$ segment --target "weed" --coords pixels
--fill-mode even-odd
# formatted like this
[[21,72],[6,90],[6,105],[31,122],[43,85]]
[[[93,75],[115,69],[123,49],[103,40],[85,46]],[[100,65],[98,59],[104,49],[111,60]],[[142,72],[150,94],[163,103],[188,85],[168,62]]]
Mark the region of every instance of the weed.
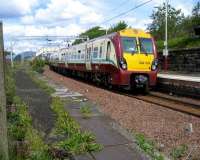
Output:
[[41,137],[40,137],[38,132],[32,128],[29,128],[27,131],[25,140],[26,139],[29,143],[29,149],[30,151],[28,156],[28,160],[50,160],[52,159],[49,154],[48,151],[48,146],[44,144],[44,143]]
[[35,71],[39,73],[43,73],[44,70],[43,69],[45,65],[45,61],[39,58],[35,58],[31,63],[32,69]]
[[188,146],[184,144],[182,145],[181,145],[177,147],[173,148],[170,154],[173,159],[174,160],[184,157],[186,155],[188,148]]
[[48,94],[50,95],[55,92],[55,89],[51,87],[43,80],[37,78],[36,75],[37,77],[36,73],[33,72],[33,71],[29,71],[27,72],[31,79],[41,88]]
[[11,104],[15,95],[15,81],[13,77],[14,76],[14,72],[11,68],[10,66],[6,65],[5,83],[5,87],[7,102],[7,104]]
[[136,134],[136,136],[135,136],[138,146],[146,153],[154,160],[164,160],[164,158],[161,154],[156,151],[154,142],[145,138],[146,137],[142,134]]
[[13,99],[13,103],[16,107],[16,112],[9,113],[8,115],[9,127],[8,127],[10,135],[15,139],[18,140],[22,141],[24,139],[27,129],[31,124],[31,120],[27,112],[27,108],[25,104],[17,97],[15,96]]
[[65,111],[63,106],[64,106],[63,102],[59,98],[55,97],[57,98],[53,98],[51,107],[57,115],[57,120],[56,124],[57,132],[61,133],[67,136],[67,139],[62,141],[57,144],[61,149],[64,149],[68,151],[73,154],[82,154],[88,152],[96,151],[100,151],[102,148],[102,146],[96,143],[95,144],[95,139],[94,135],[89,132],[82,132],[78,123],[70,116],[68,112]]
[[[10,151],[12,159],[23,160],[25,159],[30,160],[49,160],[53,159],[49,156],[48,150],[48,146],[44,144],[44,143],[36,130],[33,129],[32,125],[32,121],[28,113],[26,104],[18,97],[16,95],[13,99],[13,103],[16,108],[16,112],[12,112],[8,114],[8,118],[9,126],[8,132],[12,139],[13,140],[21,141],[22,142],[26,142],[28,147],[26,149],[23,153],[25,155],[21,155],[22,157],[17,156],[16,153],[15,149],[10,146]],[[24,146],[20,146],[18,147],[22,147]]]
[[82,112],[83,118],[90,118],[92,114],[92,112],[90,106],[86,105],[82,106],[80,109],[81,114]]

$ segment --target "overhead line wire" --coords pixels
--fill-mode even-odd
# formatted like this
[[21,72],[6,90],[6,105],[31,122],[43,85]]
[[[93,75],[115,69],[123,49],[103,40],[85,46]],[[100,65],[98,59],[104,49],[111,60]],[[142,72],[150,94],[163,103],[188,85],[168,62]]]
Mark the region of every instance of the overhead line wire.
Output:
[[121,13],[115,16],[100,23],[101,24],[99,25],[104,24],[114,19],[127,14],[128,13],[138,8],[143,6],[148,3],[152,1],[153,0],[150,0],[146,1],[132,8],[127,11]]

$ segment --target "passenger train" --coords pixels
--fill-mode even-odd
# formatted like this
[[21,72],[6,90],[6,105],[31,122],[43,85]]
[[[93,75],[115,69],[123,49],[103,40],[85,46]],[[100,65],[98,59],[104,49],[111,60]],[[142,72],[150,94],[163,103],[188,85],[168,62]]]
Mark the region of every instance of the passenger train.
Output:
[[149,88],[156,85],[158,64],[157,59],[157,53],[154,39],[150,34],[142,30],[128,28],[123,30],[94,39],[89,40],[77,45],[74,45],[58,50],[57,54],[50,55],[49,60],[50,69],[61,72],[76,75],[110,87],[113,86],[117,86],[124,87],[130,89],[138,89],[148,92]]

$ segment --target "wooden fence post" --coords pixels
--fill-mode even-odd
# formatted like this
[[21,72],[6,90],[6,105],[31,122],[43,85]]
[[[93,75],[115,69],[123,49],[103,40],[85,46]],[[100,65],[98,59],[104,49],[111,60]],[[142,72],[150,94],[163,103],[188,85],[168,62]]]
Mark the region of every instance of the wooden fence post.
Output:
[[4,51],[3,34],[3,26],[1,21],[0,23],[0,160],[8,160],[8,147],[7,130],[7,124],[6,107],[6,103],[5,86],[5,67],[4,69],[5,62]]

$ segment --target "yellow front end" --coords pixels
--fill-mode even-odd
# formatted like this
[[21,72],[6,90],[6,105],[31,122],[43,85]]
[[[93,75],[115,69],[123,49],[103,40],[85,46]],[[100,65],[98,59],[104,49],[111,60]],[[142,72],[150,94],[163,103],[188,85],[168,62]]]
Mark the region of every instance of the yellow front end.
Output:
[[[122,42],[122,45],[125,49],[123,48],[123,57],[125,58],[127,65],[127,70],[130,71],[151,71],[151,69],[152,63],[155,57],[153,53],[153,42],[152,45],[152,53],[146,53],[142,50],[140,42],[141,38],[145,40],[146,41],[147,39],[150,43],[151,37],[151,35],[141,30],[130,29],[127,29],[120,31],[120,36],[122,37],[122,41],[125,39],[124,45],[126,45],[125,47]],[[131,43],[135,44],[133,46],[133,51],[129,51],[128,48],[128,47],[130,48]]]

